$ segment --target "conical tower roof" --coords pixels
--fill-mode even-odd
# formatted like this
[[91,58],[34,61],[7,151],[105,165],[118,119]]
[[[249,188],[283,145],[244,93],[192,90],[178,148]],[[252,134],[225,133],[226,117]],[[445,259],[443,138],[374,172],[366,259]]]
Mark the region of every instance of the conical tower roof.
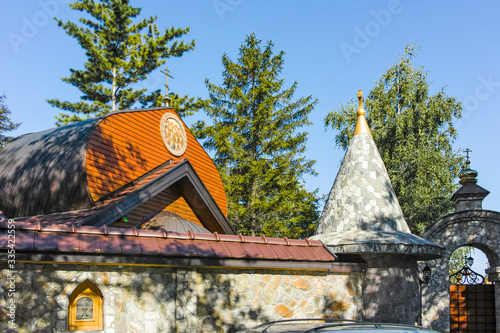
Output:
[[368,252],[397,253],[403,253],[420,256],[424,258],[441,256],[441,247],[411,234],[390,181],[388,174],[372,136],[365,118],[362,93],[360,90],[358,96],[359,103],[357,124],[352,138],[330,193],[317,227],[316,235],[311,238],[321,240],[336,253],[364,253]]

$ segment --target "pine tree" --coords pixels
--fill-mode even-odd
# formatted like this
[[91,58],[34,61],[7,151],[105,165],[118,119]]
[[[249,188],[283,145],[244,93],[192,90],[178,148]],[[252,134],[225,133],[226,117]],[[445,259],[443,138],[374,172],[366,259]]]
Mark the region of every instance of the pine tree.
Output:
[[239,59],[235,62],[231,61],[227,54],[222,55],[223,73],[223,82],[221,86],[214,85],[207,78],[206,83],[211,100],[205,111],[213,122],[209,127],[203,122],[199,122],[196,127],[196,135],[200,138],[205,138],[204,147],[214,152],[214,161],[221,175],[225,187],[228,200],[228,218],[238,232],[249,235],[265,235],[279,237],[306,237],[314,231],[314,223],[318,218],[316,191],[311,193],[304,188],[303,179],[304,174],[315,174],[313,167],[314,162],[303,157],[307,136],[307,132],[299,132],[303,127],[310,124],[308,116],[317,102],[310,96],[293,101],[293,96],[297,86],[296,81],[289,89],[283,89],[284,80],[279,78],[284,62],[284,52],[273,55],[273,44],[270,40],[262,47],[262,41],[252,34],[245,39],[239,50]]
[[[427,74],[422,67],[414,68],[411,62],[415,55],[415,46],[409,44],[404,52],[379,80],[369,94],[365,104],[369,126],[386,167],[406,220],[413,233],[421,234],[425,228],[452,210],[451,196],[457,188],[454,179],[458,176],[463,160],[452,148],[452,142],[458,137],[452,121],[461,117],[462,105],[453,97],[449,97],[443,87],[436,95],[430,95]],[[356,103],[342,104],[340,110],[330,112],[325,119],[325,126],[329,126],[340,131],[335,137],[336,144],[345,150],[352,136],[356,119]]]
[[6,95],[0,95],[0,152],[5,146],[5,145],[9,143],[13,138],[5,135],[5,133],[16,129],[20,126],[20,123],[16,123],[11,121],[9,117],[11,112],[5,102]]
[[[71,75],[61,79],[82,91],[81,101],[77,102],[62,101],[58,99],[48,99],[48,103],[71,114],[60,113],[56,118],[59,125],[97,116],[119,109],[130,109],[139,103],[142,107],[159,106],[162,100],[160,90],[148,93],[147,88],[137,89],[137,83],[147,79],[149,74],[166,62],[168,57],[177,57],[194,48],[194,42],[172,41],[189,32],[189,28],[183,29],[171,27],[161,34],[155,23],[156,17],[146,18],[136,23],[132,21],[141,14],[141,9],[130,6],[128,0],[81,0],[70,4],[71,8],[91,15],[79,19],[81,26],[69,21],[64,22],[56,18],[58,25],[64,29],[67,34],[75,38],[85,51],[87,59],[84,65],[85,69],[70,69]],[[189,114],[202,105],[196,101],[188,101],[187,96],[181,97],[173,93],[171,96],[180,107],[179,114]]]

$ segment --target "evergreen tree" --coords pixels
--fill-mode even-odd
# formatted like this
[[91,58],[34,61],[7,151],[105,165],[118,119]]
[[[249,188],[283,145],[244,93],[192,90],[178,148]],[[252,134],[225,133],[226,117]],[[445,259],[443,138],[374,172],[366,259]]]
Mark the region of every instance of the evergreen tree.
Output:
[[16,123],[11,121],[9,117],[11,113],[8,107],[4,101],[7,95],[3,94],[4,95],[0,95],[0,152],[5,146],[5,145],[9,143],[13,138],[5,135],[5,133],[16,129],[20,126],[20,123]]
[[[414,68],[411,62],[415,54],[415,46],[408,45],[405,51],[381,78],[370,92],[366,101],[367,120],[401,206],[402,210],[412,232],[420,235],[427,226],[452,210],[451,196],[457,188],[455,181],[464,159],[452,150],[452,142],[458,137],[452,121],[461,117],[462,106],[456,98],[447,96],[443,87],[436,95],[430,95],[427,74],[422,67]],[[340,110],[330,112],[325,119],[325,126],[340,130],[335,139],[336,144],[345,150],[352,136],[356,120],[356,104],[352,102],[341,106]]]
[[221,57],[224,68],[222,86],[217,86],[206,80],[211,101],[205,110],[213,122],[209,127],[203,122],[197,123],[195,133],[200,138],[205,138],[204,147],[214,152],[214,161],[221,175],[225,187],[228,200],[228,219],[238,232],[249,235],[265,235],[277,237],[305,237],[312,234],[318,217],[316,192],[309,192],[304,188],[303,175],[316,173],[312,169],[314,162],[303,157],[307,136],[307,132],[299,132],[303,127],[310,124],[308,116],[317,102],[310,96],[293,100],[293,96],[297,86],[296,81],[289,89],[283,89],[284,80],[279,78],[284,62],[284,52],[273,55],[273,44],[270,40],[265,45],[252,34],[245,39],[239,50],[239,57],[235,63],[225,54]]
[[[157,17],[150,17],[133,24],[133,20],[140,15],[141,9],[130,6],[128,0],[82,0],[69,4],[72,9],[87,13],[91,16],[78,19],[83,27],[69,21],[63,22],[56,18],[58,25],[62,27],[67,34],[75,38],[85,51],[87,59],[84,65],[85,69],[70,69],[71,75],[62,80],[78,88],[83,94],[80,102],[71,102],[54,99],[46,100],[53,106],[70,112],[70,114],[60,113],[56,118],[59,125],[97,116],[119,109],[128,109],[139,103],[142,107],[159,106],[162,100],[160,90],[148,93],[147,88],[137,89],[137,83],[147,79],[150,73],[166,62],[168,57],[177,57],[194,48],[194,41],[187,43],[172,40],[179,38],[188,32],[189,28],[183,29],[171,27],[161,34],[155,23]],[[189,114],[201,106],[200,101],[189,101],[187,96],[181,97],[175,94],[170,94],[175,104],[180,106],[179,114]]]

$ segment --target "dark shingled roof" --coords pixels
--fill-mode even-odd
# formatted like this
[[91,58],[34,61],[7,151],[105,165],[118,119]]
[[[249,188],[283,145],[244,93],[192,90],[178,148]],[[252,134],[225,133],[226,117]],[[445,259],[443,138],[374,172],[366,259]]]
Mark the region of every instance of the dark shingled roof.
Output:
[[86,144],[94,127],[100,122],[101,118],[97,118],[61,127],[24,135],[16,139],[5,147],[0,155],[0,206],[5,216],[12,217],[26,216],[87,208],[92,207],[92,201],[87,193],[85,169]]
[[454,193],[451,199],[453,201],[454,201],[460,197],[472,196],[476,196],[485,197],[490,193],[489,191],[474,183],[465,183]]

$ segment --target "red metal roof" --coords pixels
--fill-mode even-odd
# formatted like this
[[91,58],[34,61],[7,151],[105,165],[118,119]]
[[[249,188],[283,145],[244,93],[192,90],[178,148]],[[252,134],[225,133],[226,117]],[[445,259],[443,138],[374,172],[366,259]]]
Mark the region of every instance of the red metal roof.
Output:
[[[159,230],[128,229],[107,227],[81,226],[74,224],[15,222],[15,247],[16,251],[63,253],[98,254],[115,254],[154,255],[174,257],[222,258],[227,259],[267,259],[287,261],[334,261],[335,257],[324,246],[320,241],[306,239],[302,240],[282,238],[254,237],[238,235],[210,234],[193,233],[193,232],[182,233]],[[5,220],[0,223],[0,249],[7,249],[9,244],[8,231],[9,221]]]

